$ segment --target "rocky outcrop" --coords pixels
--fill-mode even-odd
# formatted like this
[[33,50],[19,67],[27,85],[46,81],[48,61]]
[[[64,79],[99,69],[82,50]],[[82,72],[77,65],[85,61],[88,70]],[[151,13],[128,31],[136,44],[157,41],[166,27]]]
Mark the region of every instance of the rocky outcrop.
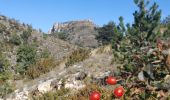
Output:
[[96,25],[91,21],[89,20],[81,20],[77,21],[72,21],[61,23],[55,23],[51,29],[50,28],[49,34],[56,36],[58,35],[56,34],[62,34],[60,33],[64,34],[64,35],[66,39],[64,39],[70,42],[70,43],[85,47],[97,47],[98,45],[98,43],[96,39],[95,40],[95,36],[97,33],[95,30]]
[[[58,22],[54,24],[52,28],[49,30],[49,34],[56,32],[65,32],[63,31],[67,32],[71,32],[75,29],[74,28],[78,27],[79,26],[85,26],[83,27],[88,26],[92,27],[91,28],[95,27],[95,23],[94,25],[93,22],[89,20],[81,20],[77,21],[71,21],[60,23],[58,23]],[[76,27],[74,27],[75,25]]]

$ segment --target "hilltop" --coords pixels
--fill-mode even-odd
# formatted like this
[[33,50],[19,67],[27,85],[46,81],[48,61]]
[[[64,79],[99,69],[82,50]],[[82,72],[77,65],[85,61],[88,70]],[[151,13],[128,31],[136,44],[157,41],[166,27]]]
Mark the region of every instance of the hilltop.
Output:
[[98,42],[96,38],[97,33],[98,34],[96,30],[94,29],[98,26],[96,25],[91,21],[89,20],[78,20],[76,21],[71,21],[60,23],[55,23],[49,31],[49,35],[50,34],[57,37],[58,38],[68,41],[73,44],[84,47],[93,47],[93,48],[98,46]]

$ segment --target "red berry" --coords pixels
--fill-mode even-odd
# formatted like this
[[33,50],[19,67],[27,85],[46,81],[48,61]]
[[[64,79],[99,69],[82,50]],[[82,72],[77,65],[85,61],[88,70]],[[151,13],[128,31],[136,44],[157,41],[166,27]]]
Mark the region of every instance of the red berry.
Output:
[[115,85],[117,82],[116,78],[111,76],[109,76],[106,80],[107,84],[111,85]]
[[114,90],[114,95],[119,98],[123,96],[124,92],[124,90],[122,86],[118,87]]
[[90,94],[90,98],[88,99],[93,100],[100,100],[100,93],[96,91],[95,91]]

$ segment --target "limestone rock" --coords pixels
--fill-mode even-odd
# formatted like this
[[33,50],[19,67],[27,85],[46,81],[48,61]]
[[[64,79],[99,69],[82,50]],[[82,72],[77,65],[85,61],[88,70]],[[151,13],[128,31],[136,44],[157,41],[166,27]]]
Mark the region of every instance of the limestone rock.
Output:
[[164,87],[169,90],[170,90],[170,75],[165,75],[167,76],[163,79],[165,80],[164,83]]
[[76,80],[73,78],[72,79],[68,79],[65,83],[65,86],[63,87],[74,90],[78,90],[84,87],[85,87],[85,85],[82,81]]
[[66,36],[64,40],[69,41],[70,43],[85,47],[96,47],[98,46],[98,42],[95,38],[96,33],[97,35],[97,30],[96,32],[95,27],[97,27],[92,21],[88,20],[80,20],[76,21],[70,21],[62,23],[55,23],[52,27],[49,32],[49,34],[53,36],[57,36],[57,35],[62,33],[64,37],[65,36]]
[[51,90],[52,90],[51,83],[53,80],[49,80],[47,81],[42,83],[38,85],[38,91],[41,93],[45,93]]

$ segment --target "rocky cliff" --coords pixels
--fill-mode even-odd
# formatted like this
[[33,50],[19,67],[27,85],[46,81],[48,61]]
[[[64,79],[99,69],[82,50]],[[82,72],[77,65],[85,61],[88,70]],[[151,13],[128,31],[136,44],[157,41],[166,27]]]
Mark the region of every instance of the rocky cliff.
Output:
[[[78,45],[84,47],[97,47],[98,45],[98,43],[96,39],[95,40],[95,36],[97,33],[95,30],[96,25],[91,21],[89,20],[80,20],[78,21],[70,21],[62,23],[55,23],[52,27],[49,32],[49,34],[56,36],[59,38],[61,38],[70,42],[70,43]],[[57,35],[61,35],[59,36]],[[62,35],[62,38],[61,36]]]

